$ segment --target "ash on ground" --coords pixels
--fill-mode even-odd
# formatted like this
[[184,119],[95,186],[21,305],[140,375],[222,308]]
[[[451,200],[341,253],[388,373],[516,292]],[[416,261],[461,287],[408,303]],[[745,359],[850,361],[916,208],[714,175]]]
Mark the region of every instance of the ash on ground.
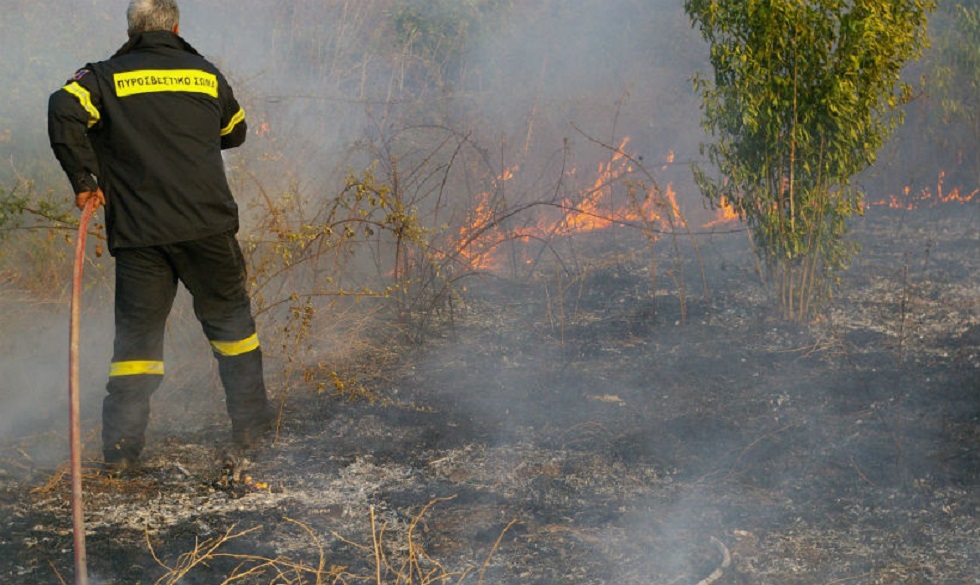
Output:
[[[807,327],[786,324],[774,315],[743,234],[719,234],[699,242],[710,295],[700,290],[696,256],[685,256],[686,294],[661,274],[654,292],[649,259],[628,234],[608,238],[605,253],[556,281],[548,273],[524,280],[476,279],[423,349],[402,352],[392,369],[360,381],[384,400],[352,402],[299,387],[290,388],[276,442],[228,465],[221,409],[189,419],[177,406],[180,388],[156,396],[144,474],[111,480],[91,473],[84,478],[89,571],[99,583],[348,583],[405,582],[405,571],[418,570],[414,582],[522,584],[885,584],[980,583],[980,233],[976,211],[915,222],[882,210],[855,227],[864,248],[824,319]],[[71,581],[72,541],[68,479],[61,468],[38,464],[34,452],[62,435],[30,435],[3,445],[0,475],[0,581],[14,585]]]

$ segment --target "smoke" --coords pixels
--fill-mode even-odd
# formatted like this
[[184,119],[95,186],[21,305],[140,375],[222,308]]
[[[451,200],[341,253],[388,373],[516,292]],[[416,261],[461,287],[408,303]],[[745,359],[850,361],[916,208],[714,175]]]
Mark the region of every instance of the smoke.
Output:
[[[0,309],[3,334],[0,338],[0,367],[3,377],[0,397],[0,442],[27,440],[21,450],[30,455],[32,464],[44,466],[61,461],[68,451],[68,333],[69,317],[66,303],[38,304],[0,297]],[[98,417],[98,408],[101,403],[101,386],[91,382],[105,376],[112,341],[107,324],[111,327],[111,314],[107,320],[104,311],[90,311],[84,318],[80,368],[80,377],[83,381],[80,394],[81,414],[86,429],[92,428]]]
[[575,129],[616,144],[622,136],[632,136],[631,149],[657,162],[674,150],[681,161],[694,159],[700,135],[697,105],[690,86],[690,74],[704,63],[705,51],[678,3],[664,0],[652,3],[621,0],[614,2],[501,3],[497,9],[466,9],[453,2],[393,2],[387,1],[277,4],[260,2],[189,4],[184,8],[182,34],[229,75],[247,109],[252,130],[263,129],[240,153],[252,167],[256,158],[277,158],[279,170],[306,185],[336,185],[349,167],[358,168],[383,155],[400,157],[409,169],[413,158],[432,154],[419,129],[442,128],[468,137],[479,148],[502,153],[504,167],[520,163],[528,176],[538,176],[566,139],[583,140]]
[[[497,172],[519,163],[526,181],[561,179],[552,162],[569,139],[584,154],[589,144],[581,133],[616,145],[623,136],[631,136],[630,151],[660,163],[673,151],[679,161],[693,160],[701,137],[689,76],[704,65],[705,50],[676,1],[491,2],[478,9],[453,2],[368,1],[276,3],[260,0],[182,3],[181,35],[226,72],[247,112],[252,135],[244,147],[229,154],[231,168],[242,169],[271,193],[284,191],[293,180],[309,199],[323,201],[337,191],[349,169],[362,169],[378,158],[398,157],[411,170],[413,161],[433,154],[434,128],[460,135],[491,157]],[[85,63],[106,58],[125,40],[125,1],[63,2],[49,10],[46,2],[4,1],[4,59],[0,71],[15,89],[0,116],[0,158],[10,162],[0,173],[4,185],[19,176],[34,179],[40,191],[64,192],[66,184],[46,146],[44,113],[47,95]],[[468,206],[471,193],[457,188],[453,205]],[[255,193],[242,190],[243,203],[247,205]],[[437,161],[447,162],[450,153],[437,152]]]
[[[263,195],[279,205],[291,201],[312,220],[341,192],[348,171],[362,172],[375,162],[384,181],[396,176],[427,227],[462,223],[479,193],[491,190],[505,169],[518,169],[507,190],[509,204],[543,200],[574,183],[593,185],[595,168],[628,136],[628,150],[650,168],[661,185],[674,184],[686,211],[702,206],[686,163],[699,160],[699,109],[689,76],[706,68],[706,50],[676,0],[581,0],[474,2],[367,0],[332,1],[214,0],[182,3],[181,35],[224,71],[246,110],[250,133],[244,147],[226,153],[229,172],[245,218],[244,236],[262,236],[270,212]],[[724,296],[690,309],[689,319],[705,326],[699,341],[660,331],[681,317],[675,280],[671,294],[627,297],[633,290],[651,291],[649,269],[629,254],[646,243],[616,240],[617,258],[601,266],[562,266],[557,283],[515,291],[509,282],[500,290],[525,311],[484,338],[470,338],[430,352],[418,369],[419,398],[444,403],[461,428],[475,424],[490,444],[519,436],[552,450],[563,474],[584,477],[579,486],[561,477],[542,480],[543,502],[565,489],[584,499],[592,495],[577,446],[587,444],[609,460],[607,485],[662,481],[648,496],[614,494],[630,506],[605,527],[637,535],[632,566],[658,571],[664,582],[685,571],[691,558],[707,549],[704,537],[744,524],[764,526],[800,512],[798,504],[783,501],[772,510],[746,484],[790,494],[834,464],[855,470],[865,483],[889,486],[894,472],[871,476],[858,443],[817,451],[835,439],[810,426],[811,411],[865,425],[866,414],[833,410],[867,408],[860,396],[889,394],[884,382],[868,389],[829,382],[817,367],[802,374],[793,388],[781,389],[771,377],[772,404],[748,390],[782,364],[753,368],[772,354],[745,349],[752,343],[799,356],[796,340],[744,337],[738,328],[771,316],[749,315]],[[0,112],[0,190],[21,176],[36,181],[36,191],[68,197],[68,186],[47,147],[44,114],[47,96],[82,64],[108,57],[125,39],[124,0],[0,1],[5,16],[0,25],[0,74],[11,89]],[[63,459],[67,448],[67,302],[39,305],[0,294],[0,441],[30,440],[39,461]],[[223,416],[209,350],[182,292],[167,333],[167,380],[155,396],[151,430],[198,428],[202,419]],[[111,299],[83,314],[82,415],[87,433],[97,427],[112,339]],[[707,261],[717,280],[742,278],[753,269],[746,242],[715,241]],[[272,310],[259,318],[269,377],[276,377],[292,345],[275,337],[288,323]],[[345,334],[313,333],[309,358],[342,353],[357,342]],[[493,304],[496,291],[473,279],[468,299]],[[284,294],[326,280],[319,272],[288,282]],[[602,327],[574,326],[579,310],[602,316]],[[801,428],[789,457],[779,453],[785,430]],[[758,290],[738,290],[745,304],[758,301]],[[520,457],[505,452],[502,467],[518,465]],[[708,475],[719,469],[730,473],[730,484]],[[743,460],[760,476],[740,475]],[[375,272],[387,276],[391,266],[378,261]],[[594,366],[602,354],[611,357],[607,366]],[[713,327],[734,332],[718,340]],[[748,420],[730,422],[736,408]],[[339,281],[359,275],[328,273]],[[899,260],[884,270],[901,272]],[[694,403],[698,417],[683,411]]]

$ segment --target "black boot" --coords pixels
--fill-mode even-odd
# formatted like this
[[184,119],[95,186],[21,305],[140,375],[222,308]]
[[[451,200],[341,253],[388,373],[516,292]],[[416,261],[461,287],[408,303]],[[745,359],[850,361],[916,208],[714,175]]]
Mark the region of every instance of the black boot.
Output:
[[233,443],[236,448],[247,450],[262,446],[270,440],[276,419],[275,413],[271,407],[267,406],[259,417],[248,420],[233,421],[232,435]]
[[104,447],[103,454],[104,460],[102,466],[102,472],[111,477],[117,477],[131,475],[137,475],[141,472],[140,453],[142,446],[142,441],[122,439],[112,445]]

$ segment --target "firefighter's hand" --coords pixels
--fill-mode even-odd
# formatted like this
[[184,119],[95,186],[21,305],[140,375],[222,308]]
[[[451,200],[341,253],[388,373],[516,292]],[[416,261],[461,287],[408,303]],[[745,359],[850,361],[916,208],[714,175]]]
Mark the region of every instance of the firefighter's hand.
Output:
[[100,206],[105,205],[105,197],[100,187],[93,191],[84,191],[76,194],[76,206],[80,209],[84,209],[85,206],[90,199],[95,198],[97,202],[96,209]]

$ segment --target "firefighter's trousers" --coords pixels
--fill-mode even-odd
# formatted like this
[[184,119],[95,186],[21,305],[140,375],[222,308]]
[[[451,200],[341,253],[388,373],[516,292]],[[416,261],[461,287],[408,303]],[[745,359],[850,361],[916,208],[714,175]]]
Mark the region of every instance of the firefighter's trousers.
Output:
[[103,407],[103,450],[107,462],[137,459],[144,445],[144,435],[150,415],[150,397],[160,384],[164,374],[163,346],[166,323],[180,280],[192,295],[195,315],[201,323],[218,363],[220,378],[224,387],[228,412],[234,428],[246,428],[268,416],[269,407],[263,377],[262,358],[246,287],[245,263],[234,233],[229,232],[197,240],[160,246],[116,250],[115,315],[114,352]]

